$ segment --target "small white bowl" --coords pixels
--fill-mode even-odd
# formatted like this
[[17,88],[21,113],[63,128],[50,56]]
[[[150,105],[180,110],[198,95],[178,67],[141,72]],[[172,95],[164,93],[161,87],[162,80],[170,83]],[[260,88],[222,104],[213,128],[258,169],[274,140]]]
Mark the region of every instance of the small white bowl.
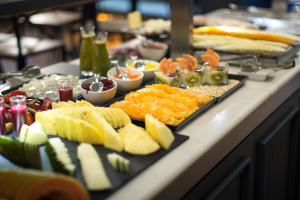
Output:
[[[127,65],[128,68],[133,69],[140,71],[141,71],[145,74],[144,75],[143,81],[146,82],[154,80],[155,76],[155,73],[154,72],[158,70],[159,66],[159,63],[155,61],[151,60],[141,59],[140,59],[133,61],[131,60],[127,61],[126,65]],[[137,62],[142,62],[146,65],[147,63],[152,64],[156,66],[155,69],[150,70],[140,69],[134,67],[134,63],[136,63]]]
[[117,82],[113,80],[114,87],[105,91],[98,92],[90,91],[87,90],[83,88],[83,85],[88,84],[94,82],[95,79],[94,78],[90,78],[82,82],[80,89],[82,95],[84,99],[92,103],[93,104],[100,105],[105,103],[114,98],[116,94],[117,90]]
[[142,56],[143,58],[153,60],[158,61],[163,57],[164,57],[167,51],[168,47],[167,45],[163,44],[163,48],[146,47],[144,46],[140,43],[141,44],[138,44],[137,48]]
[[114,68],[112,68],[108,71],[107,76],[108,78],[116,81],[118,85],[118,90],[122,92],[126,92],[139,88],[141,85],[142,84],[144,75],[143,72],[139,72],[139,71],[123,67],[119,67],[120,70],[129,70],[133,72],[138,73],[140,76],[137,78],[136,79],[124,80],[119,79],[114,76],[116,73],[116,69]]

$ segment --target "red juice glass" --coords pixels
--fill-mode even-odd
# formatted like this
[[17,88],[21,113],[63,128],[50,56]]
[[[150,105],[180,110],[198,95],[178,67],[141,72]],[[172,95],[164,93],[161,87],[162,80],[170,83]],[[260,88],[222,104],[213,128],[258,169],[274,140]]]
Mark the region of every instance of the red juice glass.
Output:
[[0,135],[4,135],[6,134],[5,123],[6,123],[5,114],[6,111],[4,105],[4,98],[2,97],[0,97]]
[[25,122],[25,114],[27,110],[27,106],[26,104],[27,100],[26,96],[21,95],[18,95],[10,97],[11,106],[10,110],[11,109],[12,120],[15,134],[19,135],[19,130],[20,132],[21,127]]
[[73,101],[73,89],[71,84],[69,80],[62,80],[58,82],[59,98],[60,101]]

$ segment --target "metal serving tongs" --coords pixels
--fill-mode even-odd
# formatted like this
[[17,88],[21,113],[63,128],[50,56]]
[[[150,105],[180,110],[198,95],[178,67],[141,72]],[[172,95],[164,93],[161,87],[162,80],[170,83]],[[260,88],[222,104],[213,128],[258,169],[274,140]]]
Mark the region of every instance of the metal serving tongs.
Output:
[[10,72],[4,73],[0,75],[0,80],[1,80],[16,76],[20,76],[27,79],[35,77],[41,74],[41,72],[40,67],[36,66],[29,65],[31,66],[27,66],[23,68],[23,69],[18,72]]
[[262,62],[259,61],[259,57],[255,55],[253,55],[251,59],[247,59],[239,66],[241,66],[241,70],[247,72],[254,72],[263,69],[270,69],[274,71],[284,70],[285,69],[289,69],[295,67],[295,63],[294,59],[292,59],[284,63],[280,64],[266,64]]

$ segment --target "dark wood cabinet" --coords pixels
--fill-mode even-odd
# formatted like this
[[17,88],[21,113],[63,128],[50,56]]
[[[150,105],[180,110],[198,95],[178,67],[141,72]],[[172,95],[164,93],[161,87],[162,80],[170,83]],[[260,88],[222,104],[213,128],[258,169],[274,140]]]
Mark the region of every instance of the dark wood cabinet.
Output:
[[211,199],[249,200],[253,199],[258,200],[289,200],[300,199],[300,133],[300,116],[299,112],[300,102],[300,91],[298,91],[278,108],[245,139],[186,194],[183,199]]

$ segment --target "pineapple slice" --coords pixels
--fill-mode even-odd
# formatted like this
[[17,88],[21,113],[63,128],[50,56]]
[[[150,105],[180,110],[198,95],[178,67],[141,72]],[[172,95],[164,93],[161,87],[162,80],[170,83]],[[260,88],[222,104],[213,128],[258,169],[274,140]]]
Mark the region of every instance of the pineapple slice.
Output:
[[94,107],[92,104],[87,101],[83,100],[79,101],[76,101],[76,105],[77,104],[80,106],[85,106]]
[[157,119],[152,116],[148,114],[146,114],[145,118],[146,130],[155,141],[159,143],[162,148],[167,149],[170,147],[173,142],[175,138],[173,134],[169,128],[164,124]]
[[[75,118],[70,116],[65,113],[60,112],[61,107],[60,109],[51,110],[42,112],[37,114],[37,120],[42,126],[46,133],[51,133],[70,140],[84,142],[94,144],[103,144],[103,133],[98,130],[94,125],[79,118]],[[55,126],[49,125],[49,122],[56,122]]]
[[53,135],[57,135],[57,128],[59,121],[57,121],[55,117],[54,117],[56,113],[52,110],[48,110],[50,111],[37,112],[35,115],[35,119],[41,124],[43,129],[48,133],[46,134]]
[[124,143],[121,137],[107,122],[103,119],[102,123],[104,127],[105,133],[105,140],[104,145],[107,149],[108,148],[121,152],[119,151],[122,151],[124,147]]
[[99,140],[101,144],[104,144],[105,132],[105,130],[103,128],[103,124],[100,122],[103,120],[102,116],[97,113],[98,112],[93,111],[90,111],[86,112],[82,112],[82,113],[84,116],[87,122],[88,122],[94,126],[96,127],[100,134]]
[[108,122],[109,123],[114,127],[112,128],[119,128],[124,126],[131,122],[131,121],[128,115],[122,110],[118,108],[111,108],[101,107],[97,107],[97,111],[99,111]]
[[124,150],[129,153],[136,155],[147,155],[155,152],[159,150],[159,146],[149,135],[144,129],[135,125],[130,123],[131,124],[127,124],[124,128],[119,129],[119,133],[123,139],[125,146]]
[[108,189],[112,187],[111,183],[108,177],[105,172],[103,165],[100,158],[97,153],[93,146],[89,144],[81,143],[77,148],[77,157],[79,158],[81,165],[83,176],[88,189],[91,191]]

